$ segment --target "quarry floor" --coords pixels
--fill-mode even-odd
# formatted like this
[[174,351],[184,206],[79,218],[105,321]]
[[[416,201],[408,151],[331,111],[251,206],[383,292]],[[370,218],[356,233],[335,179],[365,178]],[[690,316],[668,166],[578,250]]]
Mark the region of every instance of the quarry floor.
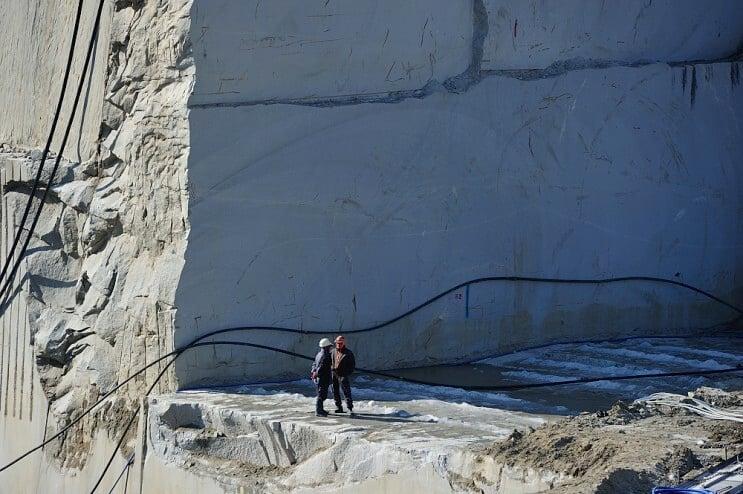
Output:
[[[333,414],[326,418],[314,417],[314,388],[310,380],[182,392],[150,399],[148,443],[160,462],[216,479],[226,492],[403,492],[646,492],[655,484],[677,485],[727,456],[743,450],[743,424],[704,419],[684,411],[633,404],[633,400],[657,392],[687,393],[693,389],[721,407],[743,407],[743,374],[708,377],[684,377],[596,383],[504,393],[469,392],[453,387],[433,387],[356,375],[353,386],[357,417]],[[583,377],[730,367],[743,361],[743,339],[731,338],[642,339],[613,343],[583,343],[558,345],[497,357],[466,366],[413,369],[398,372],[409,377],[444,383],[490,384],[543,382]],[[728,391],[715,394],[705,387]],[[335,409],[330,398],[325,409]]]

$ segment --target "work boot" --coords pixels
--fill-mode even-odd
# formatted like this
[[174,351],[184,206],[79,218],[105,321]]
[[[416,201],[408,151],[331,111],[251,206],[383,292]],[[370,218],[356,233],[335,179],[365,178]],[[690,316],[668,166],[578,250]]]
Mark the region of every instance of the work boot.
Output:
[[327,411],[323,410],[320,410],[316,411],[316,416],[321,417],[326,417],[329,415]]
[[335,413],[345,413],[344,408],[343,410],[342,406],[338,406],[335,411]]

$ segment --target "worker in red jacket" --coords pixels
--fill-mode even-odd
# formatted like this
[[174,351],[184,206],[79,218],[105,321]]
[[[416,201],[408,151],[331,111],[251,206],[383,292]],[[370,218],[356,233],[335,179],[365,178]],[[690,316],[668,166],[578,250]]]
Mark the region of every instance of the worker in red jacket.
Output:
[[341,388],[349,411],[353,416],[353,404],[350,381],[350,377],[356,368],[355,357],[352,351],[346,345],[344,336],[340,335],[335,338],[335,348],[332,354],[332,379],[333,393],[336,406],[336,413],[344,413],[340,394]]

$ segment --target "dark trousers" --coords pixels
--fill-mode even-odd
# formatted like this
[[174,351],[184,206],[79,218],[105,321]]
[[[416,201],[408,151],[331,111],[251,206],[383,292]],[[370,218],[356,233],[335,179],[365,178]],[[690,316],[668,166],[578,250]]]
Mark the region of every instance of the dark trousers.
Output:
[[320,412],[324,411],[323,403],[328,397],[328,389],[330,385],[330,380],[317,380],[317,391],[316,408],[316,412]]
[[346,403],[349,410],[353,410],[353,402],[350,381],[350,376],[341,377],[334,374],[332,380],[334,400],[337,408],[341,408],[342,404],[340,392],[341,388],[346,401]]

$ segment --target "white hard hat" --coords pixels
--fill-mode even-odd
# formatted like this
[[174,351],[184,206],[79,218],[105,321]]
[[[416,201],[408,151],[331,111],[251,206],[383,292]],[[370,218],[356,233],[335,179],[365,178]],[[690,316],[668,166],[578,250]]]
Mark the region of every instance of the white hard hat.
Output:
[[319,347],[323,348],[331,346],[333,346],[333,344],[329,339],[325,338],[322,338],[319,343]]

